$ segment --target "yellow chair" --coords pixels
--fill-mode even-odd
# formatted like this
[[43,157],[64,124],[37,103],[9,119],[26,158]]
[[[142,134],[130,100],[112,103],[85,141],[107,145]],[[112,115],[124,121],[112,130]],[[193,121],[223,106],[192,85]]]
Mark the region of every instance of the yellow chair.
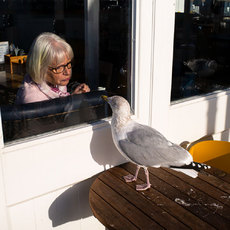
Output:
[[220,141],[203,141],[193,145],[189,150],[189,151],[193,157],[193,160],[197,162],[204,163],[208,164],[209,165],[222,170],[226,172],[230,173],[230,142]]

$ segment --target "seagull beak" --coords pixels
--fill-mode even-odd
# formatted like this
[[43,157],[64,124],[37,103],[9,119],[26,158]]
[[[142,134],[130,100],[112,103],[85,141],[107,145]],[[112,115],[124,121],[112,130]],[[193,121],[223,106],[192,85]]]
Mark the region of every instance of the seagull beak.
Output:
[[104,95],[102,95],[101,98],[107,102],[108,101],[108,97]]

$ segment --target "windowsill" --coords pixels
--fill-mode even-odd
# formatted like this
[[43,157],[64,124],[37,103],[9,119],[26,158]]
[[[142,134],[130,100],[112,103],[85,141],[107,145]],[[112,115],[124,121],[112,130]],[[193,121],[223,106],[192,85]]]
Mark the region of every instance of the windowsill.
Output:
[[[4,144],[4,150],[7,152],[12,151],[16,149],[23,149],[23,148],[39,144],[41,144],[59,139],[67,138],[70,136],[83,134],[83,133],[95,131],[104,128],[109,128],[109,127],[111,123],[111,115],[110,117],[104,118],[100,120],[96,121],[91,124],[84,123],[77,125],[58,130],[56,130],[37,135],[25,138],[23,138],[16,140],[10,141]],[[132,119],[138,121],[137,117],[134,115],[132,115]]]
[[12,150],[18,149],[16,150],[21,149],[36,145],[54,141],[55,140],[60,139],[67,138],[74,135],[79,135],[88,132],[95,131],[102,128],[108,128],[110,124],[111,117],[108,117],[95,122],[91,124],[83,123],[78,125],[65,128],[64,129],[56,130],[33,136],[16,140],[10,141],[4,144],[4,148],[5,152],[14,151]]
[[223,96],[230,95],[230,88],[228,88],[224,90],[218,90],[204,95],[200,95],[194,96],[187,98],[176,100],[172,102],[171,101],[170,108],[172,109],[180,107],[185,106],[192,104],[197,103],[204,101],[206,101],[215,98]]

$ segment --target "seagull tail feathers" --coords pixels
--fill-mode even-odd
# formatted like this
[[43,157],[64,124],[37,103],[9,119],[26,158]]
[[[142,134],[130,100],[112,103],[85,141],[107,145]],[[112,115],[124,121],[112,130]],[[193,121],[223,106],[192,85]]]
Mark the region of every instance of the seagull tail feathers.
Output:
[[193,178],[196,178],[198,176],[198,172],[204,169],[209,169],[212,167],[210,166],[202,163],[192,162],[188,165],[178,166],[170,166],[170,168],[176,171],[182,172],[183,173]]
[[193,178],[196,178],[198,176],[198,172],[192,169],[186,169],[174,168],[170,168],[176,171],[181,172]]

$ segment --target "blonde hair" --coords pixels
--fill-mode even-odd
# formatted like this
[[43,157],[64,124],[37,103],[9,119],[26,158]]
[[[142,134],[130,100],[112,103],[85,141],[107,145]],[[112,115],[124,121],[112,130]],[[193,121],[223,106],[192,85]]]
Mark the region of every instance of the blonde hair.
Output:
[[71,47],[65,40],[61,38],[57,35],[49,32],[45,32],[45,33],[40,34],[33,42],[28,55],[27,62],[27,71],[30,76],[36,83],[40,84],[45,81],[47,72],[49,66],[55,62],[57,64],[63,61],[66,56],[70,59],[72,60],[74,56],[73,51]]

